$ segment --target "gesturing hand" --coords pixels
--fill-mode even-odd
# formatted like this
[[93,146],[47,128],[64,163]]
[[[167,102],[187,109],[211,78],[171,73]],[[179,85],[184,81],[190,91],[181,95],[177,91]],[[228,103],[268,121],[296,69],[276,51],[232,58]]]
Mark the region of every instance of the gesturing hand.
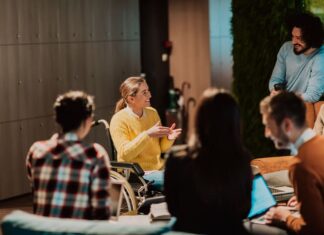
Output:
[[170,128],[170,134],[168,134],[168,139],[170,140],[174,140],[181,134],[182,130],[181,128],[175,129],[176,125],[177,124],[173,123]]
[[157,122],[154,126],[147,130],[146,131],[149,136],[152,137],[160,138],[161,137],[168,136],[171,132],[170,128],[168,127],[161,126],[161,123],[159,122]]

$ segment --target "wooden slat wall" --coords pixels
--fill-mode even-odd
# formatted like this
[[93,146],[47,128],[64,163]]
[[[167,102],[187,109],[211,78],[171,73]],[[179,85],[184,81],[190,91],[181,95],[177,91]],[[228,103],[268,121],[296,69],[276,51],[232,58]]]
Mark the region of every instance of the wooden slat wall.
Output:
[[[29,147],[36,140],[49,138],[56,129],[52,114],[52,105],[57,95],[71,89],[82,89],[95,96],[97,110],[96,117],[110,119],[114,105],[119,96],[118,89],[121,82],[128,76],[140,73],[139,11],[138,6],[138,0],[0,0],[0,141],[1,145],[0,158],[0,200],[30,191],[26,178],[25,157]],[[92,139],[96,141],[97,134],[93,132]]]
[[[170,73],[175,78],[175,87],[181,87],[182,82],[186,81],[191,84],[191,89],[187,92],[186,97],[191,96],[198,100],[203,90],[210,86],[211,82],[211,68],[209,34],[209,15],[208,0],[169,0],[169,37],[173,44],[172,54],[170,58]],[[192,132],[194,109],[191,108],[189,126]]]

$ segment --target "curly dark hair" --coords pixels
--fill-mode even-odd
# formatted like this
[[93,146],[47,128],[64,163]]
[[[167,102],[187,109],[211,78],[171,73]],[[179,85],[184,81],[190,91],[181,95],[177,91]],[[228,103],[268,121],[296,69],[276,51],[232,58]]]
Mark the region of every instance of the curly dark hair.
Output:
[[287,22],[289,31],[291,32],[294,27],[300,28],[302,32],[302,36],[305,43],[309,46],[314,48],[318,48],[322,46],[323,45],[324,35],[324,30],[323,25],[320,18],[316,16],[309,12],[305,12],[303,13],[299,13],[294,15],[290,17],[288,17]]
[[82,91],[70,91],[66,93],[58,96],[54,104],[55,118],[57,123],[62,127],[63,133],[76,130],[80,127],[81,123],[87,119],[88,117],[92,116],[95,108],[93,97],[89,95]]

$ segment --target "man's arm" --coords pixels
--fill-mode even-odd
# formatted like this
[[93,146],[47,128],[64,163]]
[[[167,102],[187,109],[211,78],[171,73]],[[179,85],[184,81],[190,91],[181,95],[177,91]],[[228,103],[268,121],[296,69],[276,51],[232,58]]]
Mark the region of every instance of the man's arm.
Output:
[[312,174],[300,164],[296,164],[293,176],[293,180],[297,186],[296,188],[298,201],[301,203],[300,212],[305,222],[305,225],[300,227],[300,234],[323,234],[324,230],[324,214],[323,199],[321,196],[320,187],[322,187],[319,180],[316,175],[317,174]]
[[311,72],[308,84],[306,91],[302,94],[302,97],[305,101],[310,102],[314,102],[312,103],[319,101],[324,91],[324,54],[318,54],[314,59],[314,60],[313,64],[311,68]]
[[274,88],[274,85],[278,83],[285,83],[286,81],[285,77],[286,75],[285,55],[286,54],[285,44],[283,44],[279,51],[277,55],[277,60],[274,67],[269,83],[269,89],[270,93]]

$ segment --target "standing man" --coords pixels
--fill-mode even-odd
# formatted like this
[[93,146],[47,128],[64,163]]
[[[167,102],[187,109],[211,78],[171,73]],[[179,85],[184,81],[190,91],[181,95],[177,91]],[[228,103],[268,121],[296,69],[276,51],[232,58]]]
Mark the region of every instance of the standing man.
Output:
[[289,170],[290,179],[293,185],[300,208],[301,217],[295,216],[288,210],[282,207],[271,208],[267,213],[265,217],[268,223],[278,220],[286,223],[288,229],[294,231],[299,234],[306,234],[311,235],[324,234],[324,136],[317,136],[314,131],[307,127],[305,119],[305,106],[302,99],[292,92],[284,92],[274,96],[265,98],[260,104],[260,109],[262,116],[262,121],[265,127],[265,136],[271,139],[277,148],[281,148],[293,144],[298,151],[293,163]]
[[276,94],[279,89],[295,92],[301,95],[304,101],[309,102],[317,102],[321,97],[324,92],[324,48],[323,44],[324,36],[324,32],[323,25],[319,17],[314,16],[309,13],[303,13],[298,15],[290,22],[289,29],[292,36],[292,40],[284,43],[280,49],[278,54],[276,63],[269,82],[269,89],[272,94]]
[[30,149],[26,160],[28,176],[32,186],[33,196],[33,209],[35,214],[44,216],[65,218],[107,220],[110,216],[109,203],[108,199],[109,173],[110,163],[106,152],[103,147],[98,144],[86,144],[81,141],[89,132],[93,118],[94,107],[93,97],[81,91],[71,91],[59,96],[54,104],[55,115],[56,121],[61,128],[61,133],[53,135],[51,139],[34,143]]

